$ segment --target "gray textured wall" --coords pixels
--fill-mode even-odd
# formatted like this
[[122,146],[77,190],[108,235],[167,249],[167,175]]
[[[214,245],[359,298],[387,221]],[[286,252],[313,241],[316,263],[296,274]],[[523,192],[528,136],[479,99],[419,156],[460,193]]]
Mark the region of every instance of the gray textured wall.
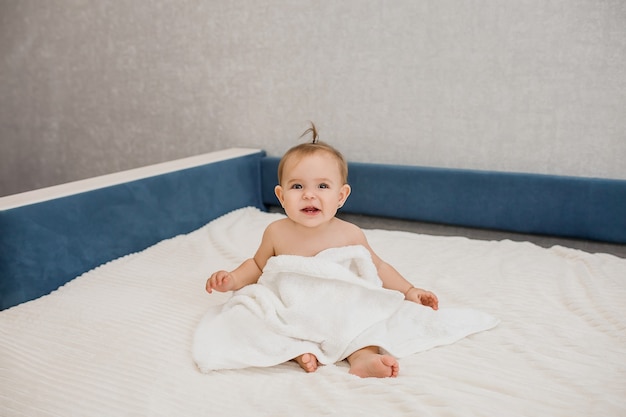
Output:
[[337,145],[352,160],[602,177],[626,179],[626,2],[619,0],[527,0],[512,2],[469,0],[347,0],[341,1],[253,0],[170,1],[0,0],[0,196],[27,190],[233,146],[260,147],[277,156],[294,143],[310,119],[316,121],[322,138]]

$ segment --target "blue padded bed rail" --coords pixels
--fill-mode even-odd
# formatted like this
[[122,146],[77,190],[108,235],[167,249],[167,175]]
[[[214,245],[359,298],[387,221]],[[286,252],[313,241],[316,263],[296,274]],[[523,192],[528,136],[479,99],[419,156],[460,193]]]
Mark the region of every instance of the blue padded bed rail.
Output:
[[[349,182],[352,188],[352,193],[342,211],[353,213],[480,228],[486,228],[524,233],[559,236],[617,243],[626,243],[626,181],[575,177],[453,169],[445,169],[411,166],[359,163],[349,163]],[[262,160],[263,186],[263,202],[269,205],[278,205],[273,190],[277,182],[278,158],[268,157]]]
[[[195,165],[116,183],[62,196],[51,197],[45,201],[16,205],[6,204],[7,197],[0,198],[0,310],[46,294],[86,271],[118,257],[141,250],[164,239],[194,230],[225,213],[246,206],[278,205],[273,192],[279,159],[258,150],[230,150],[214,159],[203,159]],[[360,163],[351,163],[349,179],[353,192],[342,210],[353,213],[527,233],[562,236],[626,244],[626,181],[478,171]]]
[[73,278],[101,264],[124,255],[142,250],[164,239],[192,231],[225,213],[246,206],[264,208],[260,196],[260,161],[265,152],[254,151],[246,155],[179,170],[50,200],[0,211],[0,310],[4,309],[49,293]]

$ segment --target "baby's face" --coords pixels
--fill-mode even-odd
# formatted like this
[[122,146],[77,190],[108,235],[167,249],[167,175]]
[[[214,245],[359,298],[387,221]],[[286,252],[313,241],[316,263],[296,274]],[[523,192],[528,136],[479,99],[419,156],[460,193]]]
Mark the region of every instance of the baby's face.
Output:
[[276,194],[284,208],[288,217],[299,224],[309,227],[319,226],[331,220],[335,215],[339,207],[343,204],[349,193],[350,187],[343,182],[338,162],[334,156],[326,152],[317,152],[310,155],[299,157],[293,157],[286,161],[280,185],[276,187]]

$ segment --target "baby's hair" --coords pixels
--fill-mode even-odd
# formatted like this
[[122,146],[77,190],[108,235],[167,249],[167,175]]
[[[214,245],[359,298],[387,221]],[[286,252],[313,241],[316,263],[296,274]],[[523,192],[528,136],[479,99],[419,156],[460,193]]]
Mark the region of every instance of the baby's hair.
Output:
[[314,144],[318,142],[319,140],[319,136],[316,128],[313,122],[310,122],[311,126],[306,130],[302,134],[300,137],[301,138],[305,136],[309,133],[313,134],[312,135],[312,142],[310,143]]
[[299,137],[301,138],[310,133],[312,134],[312,141],[294,146],[287,151],[280,160],[278,168],[278,181],[281,182],[285,163],[290,157],[297,157],[299,158],[319,152],[325,152],[336,158],[338,163],[343,183],[347,184],[348,170],[347,162],[340,151],[339,151],[332,146],[319,140],[319,136],[316,128],[313,122],[310,122],[311,126]]

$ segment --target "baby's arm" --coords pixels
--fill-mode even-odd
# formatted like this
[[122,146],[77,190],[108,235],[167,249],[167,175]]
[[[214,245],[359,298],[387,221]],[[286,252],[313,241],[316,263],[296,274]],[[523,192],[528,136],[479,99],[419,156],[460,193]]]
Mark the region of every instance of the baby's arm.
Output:
[[213,289],[220,292],[235,291],[247,285],[257,282],[262,272],[252,257],[245,261],[236,269],[230,272],[222,270],[213,273],[206,283],[206,289],[208,293],[212,293]]
[[412,301],[423,305],[428,306],[436,310],[438,309],[438,299],[436,295],[430,291],[429,291],[411,286],[404,294],[406,300]]
[[383,286],[388,289],[398,290],[404,294],[406,300],[412,301],[432,308],[437,311],[438,307],[438,298],[434,293],[420,288],[415,287],[409,282],[394,268],[372,252],[373,259],[378,271],[379,276],[383,282]]
[[220,292],[233,291],[237,290],[251,284],[256,283],[262,274],[262,270],[270,257],[274,255],[274,251],[271,237],[272,233],[268,231],[270,226],[265,231],[260,245],[254,257],[246,260],[238,267],[234,270],[229,272],[222,270],[213,273],[206,283],[206,292],[211,293],[215,290]]
[[438,298],[434,293],[415,287],[408,281],[392,266],[380,258],[369,245],[366,237],[362,230],[355,226],[355,242],[366,247],[372,256],[372,260],[377,269],[378,274],[383,283],[383,287],[388,289],[400,291],[404,294],[406,300],[412,301],[432,308],[438,310]]

